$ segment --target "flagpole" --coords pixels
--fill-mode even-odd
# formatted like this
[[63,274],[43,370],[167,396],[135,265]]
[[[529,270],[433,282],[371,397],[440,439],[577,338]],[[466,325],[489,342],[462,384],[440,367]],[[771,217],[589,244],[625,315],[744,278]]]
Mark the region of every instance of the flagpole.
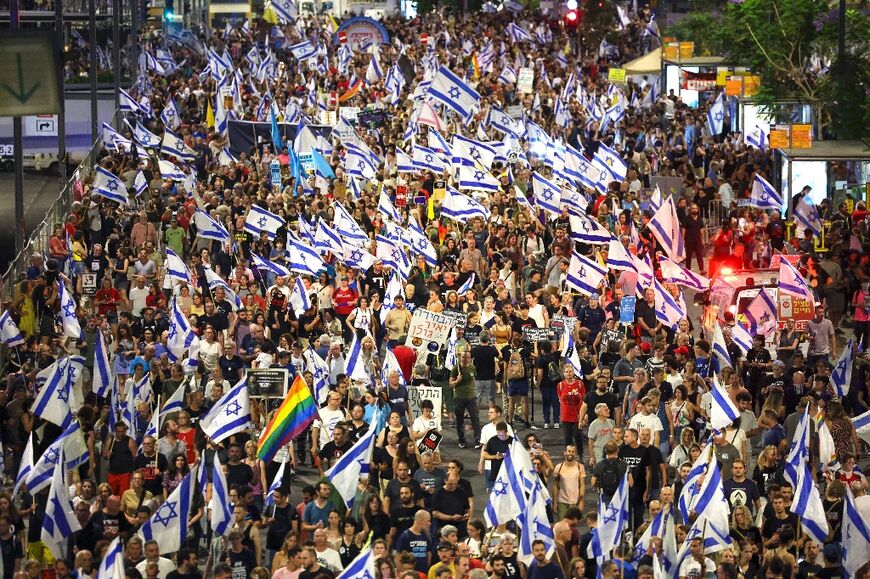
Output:
[[155,435],[155,455],[154,459],[155,467],[159,469],[159,455],[158,446],[161,427],[161,398],[162,394],[157,395],[157,411],[158,415],[157,420],[157,427]]

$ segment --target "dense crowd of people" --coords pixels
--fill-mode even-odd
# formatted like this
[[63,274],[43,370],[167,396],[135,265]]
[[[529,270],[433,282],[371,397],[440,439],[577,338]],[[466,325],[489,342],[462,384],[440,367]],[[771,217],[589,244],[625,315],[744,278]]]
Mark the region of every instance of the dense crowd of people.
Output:
[[[324,17],[176,35],[149,56],[127,104],[129,125],[106,131],[99,167],[124,182],[130,201],[121,205],[105,192],[106,179],[92,174],[77,183],[74,206],[3,305],[24,339],[8,349],[1,430],[9,492],[0,493],[0,549],[4,577],[95,577],[113,539],[121,538],[126,576],[171,579],[194,577],[334,578],[370,549],[378,578],[478,579],[702,577],[757,579],[844,576],[844,502],[851,499],[870,521],[868,482],[859,467],[867,452],[853,419],[870,410],[870,367],[864,358],[870,333],[870,267],[865,204],[816,207],[828,231],[822,252],[813,235],[792,233],[783,211],[748,205],[756,175],[773,179],[771,150],[749,144],[727,121],[717,133],[705,122],[716,95],[693,108],[657,89],[655,76],[611,84],[606,69],[640,55],[659,41],[654,12],[621,10],[613,30],[595,49],[583,49],[559,16],[506,10],[459,15],[440,10],[411,20],[384,19],[391,40],[375,50],[334,43],[333,20]],[[658,258],[673,257],[650,222],[663,202],[653,177],[680,178],[673,200],[687,257],[683,271],[702,277],[723,267],[763,269],[788,254],[812,292],[815,316],[799,331],[792,320],[740,344],[732,311],[717,317],[726,352],[717,354],[707,308],[685,307],[680,285],[668,282]],[[214,443],[199,423],[248,370],[285,369],[302,376],[318,400],[318,419],[269,462],[258,458],[258,437],[280,400],[252,396],[250,428]],[[47,372],[73,355],[83,357],[70,402],[86,448],[68,475],[72,510],[79,525],[57,558],[42,535],[50,488],[17,484],[28,447],[37,461],[68,428],[37,402]],[[552,536],[524,545],[522,525],[483,516],[500,486],[499,475],[519,448],[542,484]],[[718,467],[729,514],[728,545],[711,548],[690,532],[697,512],[685,517],[678,506],[693,468],[706,456]],[[806,411],[813,432],[809,464],[818,482],[828,533],[818,541],[805,532],[786,464]],[[194,491],[185,545],[169,554],[140,530],[195,469],[209,474]],[[465,160],[454,135],[492,146],[490,162],[475,161],[496,182],[462,218],[451,212]],[[376,432],[369,473],[349,506],[322,475],[373,427]],[[480,94],[479,109],[463,119],[442,107],[425,109],[426,87],[443,65]],[[614,150],[628,170],[599,189],[563,178],[568,146],[588,161]],[[628,480],[629,521],[612,551],[594,557],[602,504],[613,501]],[[345,119],[323,138],[305,130],[338,105],[387,111],[382,120],[367,126]],[[422,309],[458,320],[445,343],[408,340],[414,313]],[[223,464],[232,519],[223,534],[211,527],[214,461]],[[540,175],[584,196],[579,216],[563,201],[555,212],[544,210],[536,179]],[[233,153],[228,119],[274,125],[244,151]],[[714,376],[740,413],[728,427],[713,428]],[[98,343],[105,343],[118,390],[114,398],[97,395]],[[688,552],[676,567],[661,571],[668,535],[656,522],[669,513],[676,545]],[[845,393],[831,379],[844,347],[855,351]],[[63,291],[74,297],[81,336],[67,335]],[[660,287],[683,309],[679,320],[662,322]],[[185,324],[198,339],[198,349],[175,351],[175,333]],[[184,142],[171,153],[146,139],[169,129]],[[418,151],[432,151],[448,160],[440,170],[421,168]],[[355,176],[348,159],[370,152],[371,176]],[[518,91],[516,70],[534,70],[534,92]],[[576,274],[577,256],[602,269],[601,279]],[[610,236],[603,243],[576,236],[591,222]],[[281,218],[275,230],[257,226],[252,210]],[[629,267],[613,263],[613,242],[634,260]],[[181,407],[163,416],[160,409],[182,387]],[[302,244],[315,248],[320,266],[291,249]],[[410,396],[420,386],[441,391],[433,401]],[[319,245],[330,226],[340,233],[339,244]],[[818,450],[830,438],[835,454],[822,461]],[[299,171],[314,147],[320,159]],[[299,61],[302,42],[317,52]],[[128,394],[147,382],[151,395]],[[158,432],[147,430],[157,413]]]

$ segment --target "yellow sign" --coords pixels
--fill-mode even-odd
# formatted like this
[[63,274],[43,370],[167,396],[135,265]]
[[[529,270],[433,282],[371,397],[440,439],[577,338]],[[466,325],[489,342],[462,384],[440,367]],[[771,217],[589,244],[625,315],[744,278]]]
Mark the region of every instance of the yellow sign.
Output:
[[608,73],[608,77],[609,81],[619,83],[624,83],[625,81],[626,73],[625,69],[619,68],[610,68]]
[[769,137],[770,148],[786,149],[790,147],[790,128],[786,125],[784,126],[778,126],[770,130]]
[[727,79],[725,86],[725,92],[726,96],[742,96],[743,90],[743,78],[738,76],[732,76]]
[[726,86],[727,80],[731,73],[727,67],[717,67],[717,71],[716,86]]
[[686,59],[690,59],[694,57],[694,53],[695,47],[694,42],[679,42],[679,58],[682,60]]
[[759,91],[761,81],[761,77],[757,75],[746,75],[742,78],[744,79],[743,86],[743,96],[748,97],[756,95]]
[[807,124],[794,124],[792,127],[792,148],[799,149],[810,149],[812,146],[812,136],[811,125]]
[[670,60],[674,60],[678,59],[679,55],[679,42],[670,42],[664,45],[664,55],[665,59]]

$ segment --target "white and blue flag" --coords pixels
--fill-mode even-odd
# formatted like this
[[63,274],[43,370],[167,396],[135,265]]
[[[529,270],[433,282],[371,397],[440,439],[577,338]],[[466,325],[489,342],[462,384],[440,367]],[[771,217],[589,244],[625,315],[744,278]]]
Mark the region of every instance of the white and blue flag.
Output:
[[363,242],[369,239],[366,233],[340,202],[333,205],[334,213],[333,226],[338,233],[343,237],[351,241]]
[[304,283],[302,276],[297,276],[292,290],[289,302],[293,309],[296,316],[299,317],[303,315],[306,311],[312,307],[311,301]]
[[307,40],[288,47],[288,49],[297,60],[301,62],[314,57],[317,55],[317,47],[310,41]]
[[168,247],[166,249],[166,261],[165,265],[167,275],[174,279],[189,285],[192,280],[192,276],[190,270],[183,260],[175,251]]
[[458,188],[461,190],[473,190],[489,192],[499,192],[501,183],[488,171],[480,167],[460,165],[458,169]]
[[369,475],[378,421],[376,414],[365,434],[324,473],[326,477],[341,495],[347,508],[352,508],[357,489],[361,478]]
[[173,131],[168,128],[164,132],[163,138],[161,144],[161,154],[171,156],[187,163],[191,163],[196,160],[196,154],[193,150],[189,148],[181,137]]
[[246,217],[244,228],[248,232],[258,236],[264,231],[270,239],[274,239],[278,230],[285,225],[284,219],[273,213],[253,203]]
[[100,398],[108,398],[108,393],[113,387],[117,379],[112,367],[110,365],[109,349],[107,348],[103,332],[98,330],[96,342],[94,346],[94,363],[92,375],[92,391]]
[[797,483],[794,489],[794,498],[789,510],[800,518],[801,530],[820,546],[826,543],[829,532],[829,527],[825,509],[809,465],[805,460],[798,469]]
[[759,329],[777,320],[777,306],[774,301],[774,297],[762,287],[745,309],[744,314],[749,325],[749,330],[751,334],[755,335]]
[[249,395],[247,385],[247,378],[242,378],[238,383],[220,398],[206,416],[200,420],[200,426],[205,434],[216,444],[233,434],[240,432],[249,427],[251,423]]
[[610,174],[614,180],[621,182],[625,180],[628,168],[627,164],[619,154],[602,143],[599,147],[594,156]]
[[534,483],[523,514],[522,527],[518,550],[518,559],[522,560],[524,564],[529,565],[534,561],[533,543],[538,540],[543,541],[548,559],[555,553],[555,542],[553,529],[548,518],[545,496],[540,478],[535,478]]
[[[484,510],[484,517],[488,526],[495,527],[513,520],[517,520],[525,510],[526,500],[524,478],[517,459],[520,453],[529,453],[515,439],[505,454],[503,462],[493,486],[489,499]],[[455,335],[451,329],[451,340],[455,345]]]
[[799,271],[784,257],[780,260],[779,271],[779,290],[786,294],[809,301],[811,305],[815,303],[815,297],[807,282]]
[[10,347],[17,346],[23,344],[25,340],[19,329],[9,314],[7,309],[0,317],[0,341]]
[[870,524],[863,517],[856,504],[851,489],[847,486],[844,501],[844,509],[842,523],[842,535],[840,546],[842,553],[842,565],[846,572],[846,577],[850,579],[858,576],[858,572],[870,559]]
[[667,327],[673,329],[678,325],[679,321],[686,318],[686,311],[681,305],[680,300],[671,295],[658,280],[654,280],[655,306],[655,311],[657,319]]
[[854,339],[850,339],[846,344],[837,362],[831,371],[830,382],[834,389],[837,397],[844,399],[849,392],[852,379],[852,375],[855,364],[855,343]]
[[680,228],[680,223],[677,214],[673,197],[669,196],[655,213],[648,223],[651,232],[662,246],[669,257],[676,262],[681,262],[685,260],[686,256],[684,241]]
[[232,522],[233,514],[233,509],[230,504],[229,495],[230,490],[223,471],[223,467],[217,455],[215,455],[213,467],[213,480],[212,494],[210,502],[210,523],[213,533],[218,536],[223,536]]
[[460,193],[454,189],[448,186],[441,209],[441,215],[461,223],[465,223],[470,219],[481,216],[484,220],[488,220],[491,212],[478,201]]
[[61,459],[54,467],[52,479],[44,514],[40,539],[56,559],[64,559],[67,554],[68,540],[73,533],[81,529],[81,525],[74,513],[69,494],[69,486],[66,480],[66,470],[63,458],[63,450],[60,454]]
[[72,420],[55,441],[47,448],[36,462],[26,480],[28,492],[34,495],[51,483],[54,469],[63,455],[67,469],[72,469],[85,462],[89,459],[89,451],[78,420]]
[[[195,469],[187,474],[179,485],[160,506],[154,513],[148,521],[143,524],[138,533],[145,541],[156,541],[159,546],[160,554],[173,553],[186,544],[190,511],[193,500],[194,488],[193,482]],[[203,468],[201,464],[196,468]]]
[[126,579],[126,569],[124,561],[124,554],[120,537],[116,537],[108,546],[97,570],[96,579]]
[[696,291],[704,291],[708,289],[710,284],[710,279],[700,274],[695,273],[665,256],[659,256],[659,264],[662,276],[662,281],[666,283],[672,283],[693,289]]
[[722,431],[729,426],[740,417],[740,412],[714,373],[713,378],[712,403],[710,417],[712,427],[716,430]]
[[349,565],[343,569],[336,579],[373,579],[376,577],[375,570],[375,556],[370,546],[366,546],[360,553]]
[[190,358],[195,358],[199,347],[199,339],[190,324],[188,319],[180,309],[176,300],[173,299],[168,325],[167,354],[170,361],[174,362],[182,359],[186,351],[191,351]]
[[427,92],[428,96],[436,100],[455,112],[466,122],[470,120],[475,112],[479,109],[480,95],[445,66],[441,66],[432,80]]
[[122,205],[128,203],[128,196],[127,189],[123,181],[115,175],[102,167],[98,166],[95,169],[92,193]]
[[33,434],[32,432],[28,434],[28,440],[23,452],[17,475],[15,479],[12,492],[12,496],[16,496],[21,485],[25,483],[29,477],[34,467]]
[[252,251],[251,252],[252,263],[261,273],[270,272],[277,276],[290,276],[290,271],[285,267],[268,259],[262,257]]
[[317,277],[321,269],[323,269],[323,261],[319,254],[310,246],[294,236],[290,235],[288,239],[287,254],[288,252],[289,271],[297,273]]
[[771,184],[759,175],[756,175],[753,181],[749,206],[755,207],[766,210],[773,209],[782,211],[783,206],[783,200],[781,196]]
[[412,162],[417,171],[429,170],[437,174],[443,173],[447,168],[447,164],[444,158],[436,151],[430,148],[416,145],[413,150],[413,155]]
[[197,208],[193,216],[193,222],[196,228],[196,236],[201,238],[210,239],[223,242],[229,240],[229,234],[225,227],[202,209]]
[[808,201],[807,196],[802,196],[794,208],[793,215],[794,219],[798,222],[799,235],[803,235],[803,230],[808,229],[817,237],[821,235],[822,225],[820,217],[817,209],[812,203]]
[[298,14],[298,8],[293,0],[272,0],[271,3],[272,8],[280,20],[286,23],[297,20]]
[[721,134],[724,129],[725,107],[725,102],[724,93],[720,93],[707,113],[707,128],[711,136],[716,136]]
[[607,270],[596,262],[575,252],[572,252],[566,278],[567,285],[572,287],[582,294],[588,297],[594,295],[598,295],[598,289],[607,274]]
[[274,495],[275,491],[282,491],[285,471],[287,462],[285,458],[282,462],[272,482],[264,499],[265,507],[275,503]]
[[555,216],[561,215],[561,187],[540,175],[539,173],[535,172],[532,180],[535,204],[541,209]]

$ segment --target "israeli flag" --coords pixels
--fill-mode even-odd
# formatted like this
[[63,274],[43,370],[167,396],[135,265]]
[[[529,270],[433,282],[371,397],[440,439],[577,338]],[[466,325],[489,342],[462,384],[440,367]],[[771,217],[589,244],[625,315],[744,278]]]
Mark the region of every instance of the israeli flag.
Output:
[[806,300],[811,304],[815,304],[815,297],[801,273],[784,257],[780,260],[779,271],[779,290],[791,296]]
[[602,494],[599,499],[599,523],[596,532],[587,548],[587,557],[594,558],[600,562],[609,559],[610,553],[621,541],[622,535],[630,520],[628,473],[626,473],[609,503],[605,504]]
[[375,571],[375,557],[370,545],[363,549],[357,557],[338,575],[336,579],[372,579],[376,576]]
[[306,369],[312,372],[313,378],[313,393],[318,406],[325,404],[330,387],[329,380],[330,374],[330,370],[328,365],[324,359],[309,345],[309,348],[302,354],[306,362]]
[[594,156],[608,171],[615,181],[621,182],[625,180],[627,174],[628,166],[619,154],[602,143],[599,147]]
[[53,469],[52,483],[50,487],[40,534],[41,541],[45,544],[56,559],[62,559],[66,557],[69,537],[75,532],[82,529],[74,513],[69,494],[69,486],[65,478],[66,470],[63,463],[63,451],[61,451],[60,459]]
[[247,231],[259,237],[260,233],[265,232],[270,239],[274,239],[278,230],[285,225],[284,219],[273,213],[253,203],[246,217],[244,228]]
[[213,467],[213,483],[211,500],[209,504],[210,510],[210,523],[213,533],[218,536],[223,536],[226,532],[232,522],[233,510],[229,500],[229,487],[226,480],[220,460],[215,456]]
[[376,410],[376,414],[365,434],[345,453],[337,461],[324,475],[341,495],[348,509],[352,508],[360,479],[369,475],[377,427],[379,421],[377,415],[380,412]]
[[384,78],[384,74],[379,62],[378,61],[378,53],[377,51],[371,54],[368,66],[366,71],[365,78],[367,85],[373,85],[379,82]]
[[362,358],[361,343],[357,335],[355,333],[345,360],[345,374],[351,379],[365,384],[369,384],[373,381],[365,362]]
[[283,266],[260,256],[252,251],[251,252],[252,263],[261,273],[270,272],[277,276],[290,276],[290,270]]
[[680,262],[684,261],[686,257],[684,240],[681,232],[673,197],[670,195],[649,221],[650,231],[663,247],[668,256],[676,262]]
[[780,195],[771,184],[759,175],[756,175],[753,182],[750,200],[750,206],[757,207],[765,210],[770,209],[782,210],[783,206],[783,201]]
[[[495,527],[519,518],[526,508],[526,498],[523,477],[516,460],[520,453],[528,453],[515,439],[506,453],[484,511],[484,517],[488,526]],[[450,334],[453,336],[453,329]]]
[[658,280],[654,280],[654,285],[656,316],[658,320],[671,329],[675,328],[680,321],[686,317],[686,311],[682,308],[680,304],[662,285]]
[[126,579],[126,573],[123,549],[120,541],[120,537],[116,537],[108,546],[97,572],[96,579]]
[[102,331],[97,331],[97,338],[94,353],[94,363],[92,385],[93,392],[100,398],[107,398],[109,392],[114,386],[115,380],[117,379],[110,364],[110,360],[109,351],[106,345],[104,336]]
[[385,217],[398,223],[402,221],[401,216],[393,204],[385,190],[382,190],[379,196],[378,205],[378,209]]
[[583,295],[588,296],[598,295],[598,288],[606,276],[607,270],[594,261],[573,251],[570,260],[569,267],[566,278],[567,285],[574,288]]
[[318,223],[317,228],[314,235],[313,244],[314,249],[318,251],[321,255],[328,252],[339,255],[343,252],[343,243],[339,234],[322,219]]
[[535,204],[540,208],[555,216],[561,215],[561,209],[560,205],[561,197],[561,187],[552,182],[535,172],[532,180]]
[[323,262],[319,254],[312,247],[293,236],[288,236],[288,243],[287,252],[289,260],[289,271],[316,277],[323,267]]
[[763,287],[748,305],[744,313],[749,324],[749,332],[755,334],[759,328],[772,321],[777,321],[777,307],[772,296]]
[[66,337],[78,339],[81,337],[81,329],[77,314],[77,306],[72,295],[67,291],[64,281],[58,278],[58,297],[60,305],[60,315],[63,327],[63,332]]
[[[569,220],[571,232],[570,236],[572,240],[587,244],[609,244],[612,238],[611,233],[595,219],[589,217],[584,213],[577,214],[572,212],[569,216]],[[563,194],[565,190],[563,187]]]
[[345,158],[345,167],[348,174],[355,177],[368,181],[373,180],[377,173],[377,167],[370,155],[356,145],[348,143],[346,146],[347,152]]
[[290,298],[290,303],[297,317],[302,316],[312,305],[306,288],[303,281],[302,276],[297,276],[293,288]]
[[122,112],[127,112],[135,114],[141,114],[142,110],[138,102],[123,89],[119,89],[120,101],[120,106],[119,110]]
[[399,173],[414,173],[418,170],[412,158],[404,152],[398,148],[396,148],[396,168]]
[[293,0],[272,0],[271,6],[280,20],[286,23],[296,20],[298,16],[298,8]]
[[850,339],[845,346],[841,355],[831,372],[830,381],[835,390],[836,394],[839,398],[844,398],[849,393],[851,382],[853,369],[855,365],[855,346],[854,339]]
[[475,282],[475,274],[472,272],[467,280],[458,288],[457,292],[460,297],[465,295],[469,291],[473,289]]
[[719,325],[718,321],[714,321],[712,331],[711,347],[714,354],[720,363],[729,367],[733,367],[730,355],[728,352],[721,326]]
[[28,440],[23,453],[19,467],[19,470],[15,480],[12,492],[12,496],[17,496],[18,491],[22,484],[25,483],[33,469],[34,465],[33,438],[33,434],[32,432],[28,434]]
[[161,140],[158,136],[152,133],[138,122],[136,122],[134,127],[127,123],[133,132],[133,139],[146,148],[156,149],[160,146]]
[[185,403],[185,398],[187,385],[187,381],[182,381],[171,396],[165,400],[162,407],[159,412],[160,418],[159,423],[161,428],[166,418],[172,413],[181,411]]
[[194,469],[186,475],[181,483],[160,506],[150,519],[143,524],[138,533],[145,541],[154,541],[158,543],[161,555],[177,551],[186,543],[187,537],[190,508],[193,501],[194,484],[193,486]]
[[160,174],[164,179],[172,180],[182,182],[186,180],[187,176],[180,168],[170,161],[161,159],[157,161]]
[[480,95],[445,66],[441,66],[432,80],[427,92],[428,96],[444,105],[455,112],[466,122],[470,121],[474,113],[479,109]]
[[804,461],[798,471],[798,477],[796,486],[794,490],[794,497],[789,510],[800,518],[802,530],[816,543],[821,546],[826,543],[829,532],[829,527],[824,506],[808,463]]
[[170,277],[187,284],[191,284],[192,276],[189,269],[182,258],[171,249],[167,247],[166,250],[166,272]]
[[632,562],[637,564],[644,555],[646,555],[653,537],[658,537],[662,539],[662,565],[667,572],[673,568],[677,555],[677,549],[675,531],[674,513],[671,505],[667,505],[656,515],[638,540],[632,555]]
[[572,333],[566,330],[562,335],[562,339],[561,358],[569,364],[574,370],[577,376],[582,378],[584,374],[575,345]]
[[177,361],[183,358],[185,352],[198,346],[199,340],[188,320],[178,306],[177,300],[173,299],[172,309],[169,317],[168,330],[167,350],[168,358],[173,362]]
[[720,135],[724,129],[725,105],[725,100],[724,93],[720,93],[717,97],[707,114],[707,128],[711,136]]
[[311,42],[307,40],[291,46],[287,48],[300,63],[308,59],[315,57],[317,53],[317,49]]
[[857,577],[859,571],[870,559],[870,524],[862,516],[856,504],[851,489],[847,486],[844,501],[844,507],[842,529],[842,539],[840,545],[843,555],[843,564],[847,577],[852,578]]
[[461,223],[465,223],[470,219],[481,216],[484,220],[488,220],[490,216],[490,211],[479,202],[462,194],[448,186],[446,193],[441,209],[441,215]]
[[89,459],[89,452],[79,424],[77,420],[72,420],[61,434],[43,453],[33,467],[26,481],[28,492],[34,495],[51,483],[54,469],[63,456],[68,469],[72,469],[85,462]]
[[621,241],[611,236],[608,247],[608,252],[607,265],[609,269],[628,271],[637,271],[634,262],[633,258]]
[[534,210],[531,203],[523,192],[518,186],[514,185],[513,187],[516,200],[518,205],[532,211]]
[[171,96],[160,115],[161,121],[165,127],[174,130],[181,124],[180,115],[177,107],[173,98]]
[[752,337],[746,329],[741,324],[736,324],[731,329],[731,333],[732,341],[742,350],[744,355],[752,348]]
[[417,171],[429,170],[436,174],[440,174],[446,171],[446,162],[438,152],[430,148],[416,145],[413,150],[413,158],[412,162]]
[[523,41],[531,41],[532,37],[530,33],[523,28],[512,22],[508,26],[507,32],[513,43],[517,43]]
[[516,83],[518,78],[516,73],[513,67],[506,63],[504,67],[497,80],[503,84],[508,85],[512,85]]
[[222,441],[231,435],[244,430],[250,426],[250,407],[247,383],[247,378],[242,378],[237,384],[221,397],[207,415],[201,419],[200,425],[204,433],[216,444]]
[[264,500],[265,506],[275,505],[274,492],[282,489],[284,477],[287,462],[286,459],[282,461],[273,481],[270,485]]
[[418,255],[423,255],[427,263],[431,265],[437,264],[437,253],[425,233],[416,221],[410,220],[409,225],[406,231],[407,235],[403,236],[403,240],[412,251]]
[[750,132],[744,133],[744,143],[752,146],[764,152],[767,146],[768,136],[764,126],[756,124],[755,128]]
[[520,138],[524,131],[519,121],[515,120],[499,108],[494,106],[490,106],[486,117],[483,124],[486,128],[493,128],[501,132],[512,136],[515,138]]
[[196,237],[199,237],[223,242],[229,240],[229,234],[225,227],[202,209],[197,208],[193,216],[193,222],[196,228]]
[[23,344],[25,340],[17,326],[10,316],[8,311],[5,311],[0,317],[0,341],[10,347],[14,347]]
[[548,519],[546,503],[543,493],[543,485],[538,477],[534,482],[523,516],[523,522],[517,558],[527,565],[531,565],[535,558],[533,554],[533,543],[539,540],[544,542],[547,558],[552,557],[555,552],[555,542],[553,529]]
[[711,424],[714,429],[722,431],[729,426],[740,417],[740,412],[730,397],[728,393],[722,386],[714,374],[713,379],[712,404],[710,416],[711,420]]
[[128,203],[127,189],[123,181],[115,175],[102,167],[96,166],[92,193],[96,194],[122,205]]
[[196,158],[196,153],[186,145],[183,139],[173,131],[167,128],[164,132],[163,139],[161,143],[161,154],[172,156],[187,163],[192,163]]
[[500,191],[501,187],[500,183],[490,172],[483,168],[464,165],[460,165],[458,171],[458,188],[461,190],[473,190],[494,193]]
[[134,190],[136,197],[140,196],[146,191],[148,187],[148,183],[143,172],[139,170],[134,180]]
[[666,256],[659,256],[659,264],[662,275],[662,281],[666,283],[672,283],[693,289],[697,291],[704,291],[708,289],[710,284],[710,279],[702,275],[697,274],[675,262]]
[[809,229],[817,237],[821,235],[822,225],[818,211],[812,203],[808,201],[806,195],[798,201],[793,212],[793,217],[798,223],[798,228],[803,235],[803,229]]

